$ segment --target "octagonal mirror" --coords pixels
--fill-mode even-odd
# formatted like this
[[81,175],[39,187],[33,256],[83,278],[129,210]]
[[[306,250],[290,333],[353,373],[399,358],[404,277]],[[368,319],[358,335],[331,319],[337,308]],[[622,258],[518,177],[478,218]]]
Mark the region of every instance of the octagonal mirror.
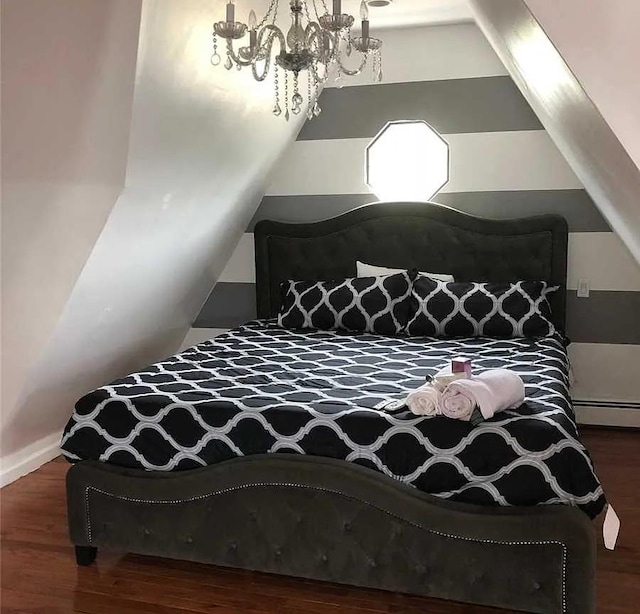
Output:
[[366,183],[374,194],[382,201],[428,201],[444,187],[449,179],[449,148],[447,143],[427,122],[419,120],[391,121],[381,130],[366,148]]

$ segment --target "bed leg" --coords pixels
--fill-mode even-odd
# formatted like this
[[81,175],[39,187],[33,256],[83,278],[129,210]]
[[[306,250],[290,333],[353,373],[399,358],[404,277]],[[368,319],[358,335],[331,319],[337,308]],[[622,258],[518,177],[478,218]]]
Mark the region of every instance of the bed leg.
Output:
[[75,546],[76,561],[78,566],[87,566],[94,562],[97,554],[97,548],[90,546]]

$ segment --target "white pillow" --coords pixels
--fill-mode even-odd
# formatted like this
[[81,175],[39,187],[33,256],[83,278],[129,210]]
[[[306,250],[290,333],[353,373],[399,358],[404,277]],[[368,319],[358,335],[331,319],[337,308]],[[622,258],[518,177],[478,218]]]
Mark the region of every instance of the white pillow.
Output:
[[[364,263],[360,261],[356,261],[357,271],[357,277],[363,277],[380,276],[393,274],[403,272],[404,269],[399,269],[377,266]],[[449,274],[443,274],[423,272],[421,270],[420,274],[435,280],[445,282],[451,282],[455,281],[453,276]]]

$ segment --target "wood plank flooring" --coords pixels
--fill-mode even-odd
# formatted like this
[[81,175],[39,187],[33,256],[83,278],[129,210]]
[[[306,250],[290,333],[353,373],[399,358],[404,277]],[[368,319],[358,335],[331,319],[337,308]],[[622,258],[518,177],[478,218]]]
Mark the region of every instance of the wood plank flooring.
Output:
[[[95,565],[78,569],[67,535],[64,476],[69,466],[59,458],[1,491],[1,578],[0,611],[4,614],[181,614],[194,613],[225,614],[418,614],[492,614],[498,610],[397,594],[218,568],[205,565],[100,551]],[[622,519],[622,527],[616,551],[610,553],[599,546],[597,582],[599,614],[632,614],[640,611],[640,432],[590,429],[583,432],[583,440],[591,452],[606,493]]]

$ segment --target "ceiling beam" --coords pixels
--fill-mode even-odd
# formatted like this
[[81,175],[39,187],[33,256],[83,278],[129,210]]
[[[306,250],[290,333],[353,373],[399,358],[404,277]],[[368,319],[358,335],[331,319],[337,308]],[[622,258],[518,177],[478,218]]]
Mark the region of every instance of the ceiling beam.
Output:
[[640,263],[640,171],[541,26],[522,0],[469,0],[478,24],[547,131],[613,229],[617,232],[636,260]]

